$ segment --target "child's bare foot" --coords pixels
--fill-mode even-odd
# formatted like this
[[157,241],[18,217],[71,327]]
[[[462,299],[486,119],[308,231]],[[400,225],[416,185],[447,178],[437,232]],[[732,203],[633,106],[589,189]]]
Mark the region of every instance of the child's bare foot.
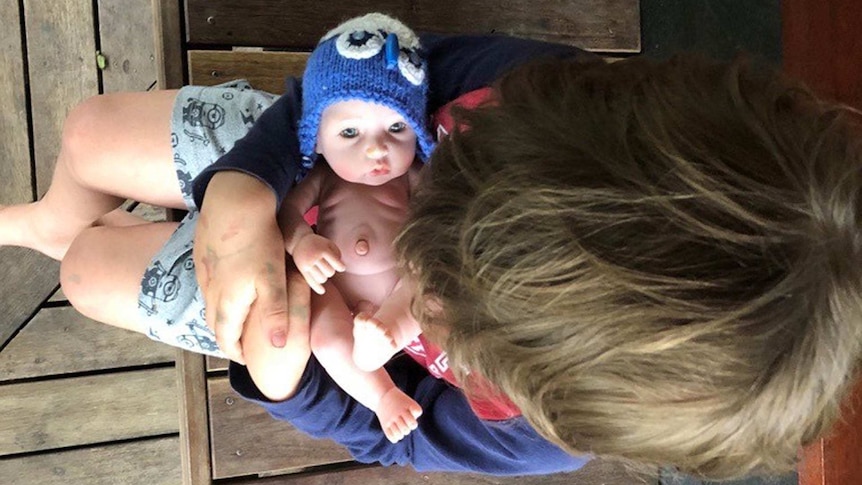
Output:
[[66,234],[59,228],[60,224],[43,224],[38,209],[38,202],[32,203],[7,206],[0,206],[0,246],[20,246],[33,249],[57,260],[62,259],[75,236],[80,230],[70,234]]
[[358,368],[368,372],[376,370],[383,366],[392,356],[400,350],[395,339],[389,329],[379,320],[367,313],[361,312],[354,317],[353,334],[354,338],[353,353],[353,359]]
[[390,442],[396,443],[408,435],[411,431],[416,429],[418,425],[417,418],[422,415],[422,410],[418,403],[394,386],[382,396],[376,414],[379,420],[385,435]]
[[[75,237],[83,230],[93,224],[87,221],[73,221],[68,218],[52,214],[46,214],[39,201],[34,203],[0,206],[0,246],[18,246],[30,248],[57,260],[62,260]],[[128,225],[138,218],[132,215],[127,216],[112,213],[100,219],[98,225]]]

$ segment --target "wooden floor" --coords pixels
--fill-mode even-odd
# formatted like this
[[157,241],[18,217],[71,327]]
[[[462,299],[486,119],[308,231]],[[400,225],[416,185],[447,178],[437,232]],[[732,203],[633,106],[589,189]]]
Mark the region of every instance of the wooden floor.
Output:
[[[4,484],[179,484],[180,476],[175,351],[141,336],[93,322],[76,313],[58,292],[58,264],[33,252],[16,248],[0,248],[0,465],[0,481]],[[0,2],[0,204],[28,202],[43,194],[48,187],[65,115],[79,101],[102,92],[157,89],[151,0],[68,0],[60,3],[25,0]],[[103,70],[98,67],[97,50],[107,61]]]

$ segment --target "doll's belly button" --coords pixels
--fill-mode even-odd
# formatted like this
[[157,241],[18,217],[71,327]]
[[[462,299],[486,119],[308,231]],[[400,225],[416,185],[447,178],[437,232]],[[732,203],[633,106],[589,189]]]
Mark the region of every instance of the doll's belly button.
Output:
[[360,256],[365,256],[369,251],[369,245],[367,240],[363,239],[358,239],[354,247],[355,253]]

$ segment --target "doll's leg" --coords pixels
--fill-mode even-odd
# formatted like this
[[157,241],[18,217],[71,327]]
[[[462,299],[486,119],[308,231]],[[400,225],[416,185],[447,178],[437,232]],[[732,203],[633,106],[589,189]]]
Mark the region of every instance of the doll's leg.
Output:
[[396,353],[421,334],[420,325],[413,316],[410,307],[413,296],[412,285],[403,280],[398,283],[373,316],[361,310],[354,318],[353,330],[354,342],[352,358],[358,368],[367,371],[373,371],[382,367]]
[[138,310],[138,299],[143,275],[152,258],[174,231],[177,223],[156,223],[124,227],[97,227],[84,229],[71,245],[61,265],[60,280],[65,294],[74,307],[81,313],[97,321],[146,334],[147,329]]
[[[42,199],[34,203],[0,207],[0,245],[13,245],[29,247],[56,259],[62,259],[77,234],[117,208],[127,198],[166,207],[185,208],[174,165],[171,144],[171,115],[176,91],[152,91],[154,92],[122,93],[97,96],[85,101],[72,110],[65,122],[61,146],[50,187]],[[106,224],[126,225],[131,222],[130,218],[115,213],[103,219]]]
[[417,419],[421,414],[421,407],[401,390],[397,388],[385,370],[379,369],[373,372],[365,372],[356,367],[352,358],[353,339],[351,330],[352,324],[352,316],[337,288],[330,283],[325,286],[327,292],[323,295],[313,295],[312,306],[311,348],[314,354],[335,382],[345,391],[362,404],[376,413],[386,437],[393,443],[399,441],[417,426]]

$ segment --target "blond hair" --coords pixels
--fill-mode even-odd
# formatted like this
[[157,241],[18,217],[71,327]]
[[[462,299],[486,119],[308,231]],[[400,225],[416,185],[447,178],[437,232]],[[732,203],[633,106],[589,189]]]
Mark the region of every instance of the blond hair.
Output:
[[486,376],[514,401],[537,431],[570,452],[611,456],[646,465],[672,465],[687,473],[718,479],[791,470],[799,447],[822,435],[834,421],[862,354],[862,150],[858,123],[845,108],[821,102],[800,85],[745,61],[714,63],[693,57],[658,63],[635,59],[613,64],[544,62],[516,70],[496,86],[496,103],[458,116],[467,127],[439,145],[413,204],[412,216],[397,243],[402,260],[416,275],[423,293],[439,299],[445,310],[441,319],[416,309],[431,334],[439,323],[448,329],[444,343],[454,369],[469,368]]

